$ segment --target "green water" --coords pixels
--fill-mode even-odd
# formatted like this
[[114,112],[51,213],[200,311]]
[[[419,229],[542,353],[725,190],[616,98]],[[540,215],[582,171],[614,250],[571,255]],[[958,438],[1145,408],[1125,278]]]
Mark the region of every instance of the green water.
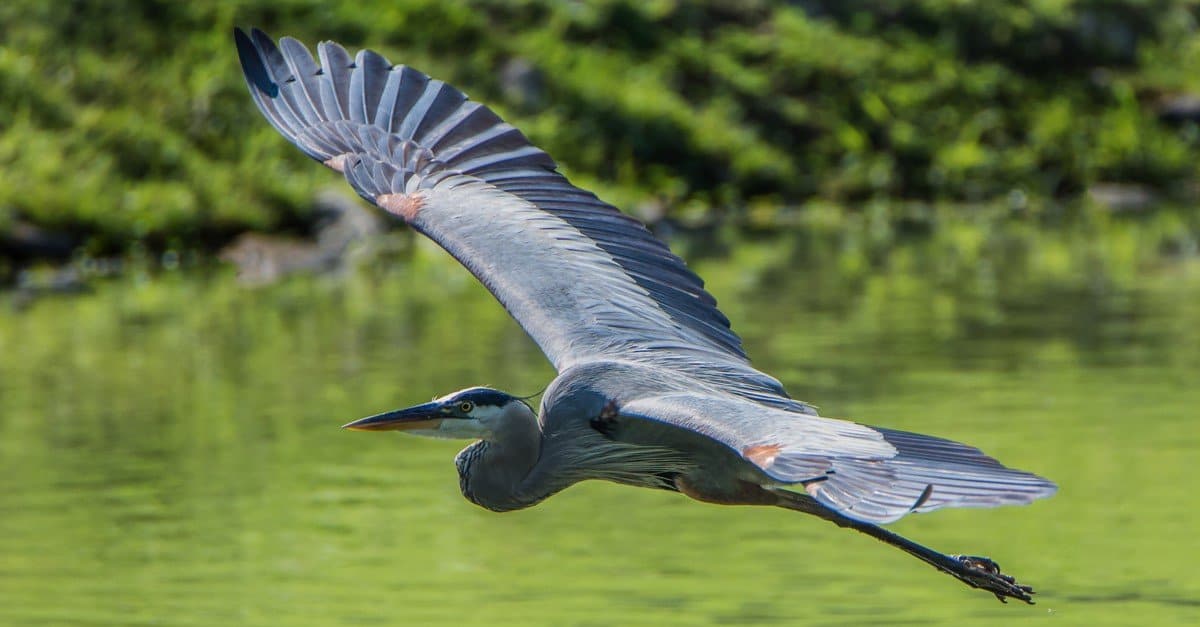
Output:
[[904,519],[892,528],[941,550],[989,555],[1039,591],[1037,606],[1002,605],[875,541],[787,511],[702,505],[676,495],[596,483],[579,485],[530,510],[497,516],[460,498],[452,458],[462,444],[338,430],[343,422],[477,383],[528,394],[545,386],[553,371],[502,309],[455,263],[431,251],[341,280],[305,277],[255,291],[240,288],[225,271],[133,277],[101,283],[92,295],[38,300],[26,308],[0,296],[0,625],[548,625],[1012,623],[1149,625],[1200,623],[1197,526],[1200,393],[1200,268],[1180,264],[1147,269],[1116,283],[1084,276],[1044,283],[991,268],[946,274],[942,262],[898,255],[873,272],[814,262],[787,246],[746,243],[732,255],[697,262],[758,364],[829,415],[954,437],[1060,482],[1060,495],[1029,507],[941,512]]

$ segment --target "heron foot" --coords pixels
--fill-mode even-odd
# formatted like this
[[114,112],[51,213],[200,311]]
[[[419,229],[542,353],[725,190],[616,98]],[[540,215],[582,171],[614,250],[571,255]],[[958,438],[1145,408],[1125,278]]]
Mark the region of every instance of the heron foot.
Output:
[[1015,598],[1030,604],[1035,604],[1031,597],[1035,592],[1032,587],[1017,583],[1014,577],[1002,573],[998,564],[989,558],[977,556],[959,555],[950,556],[956,566],[950,569],[950,573],[971,587],[985,590],[994,594],[998,600],[1007,604],[1007,598]]

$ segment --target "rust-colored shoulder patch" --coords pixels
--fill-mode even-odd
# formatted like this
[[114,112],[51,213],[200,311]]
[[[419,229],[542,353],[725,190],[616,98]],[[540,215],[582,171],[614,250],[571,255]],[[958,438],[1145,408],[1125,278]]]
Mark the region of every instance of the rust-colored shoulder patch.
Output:
[[328,167],[340,173],[344,173],[345,165],[350,153],[342,153],[330,158],[322,163]]
[[761,468],[766,469],[771,465],[782,451],[783,447],[778,444],[764,444],[745,448],[742,452],[743,456],[753,462]]
[[391,214],[399,216],[407,222],[411,223],[416,217],[424,203],[424,198],[419,192],[410,195],[402,194],[382,194],[376,197],[376,204]]

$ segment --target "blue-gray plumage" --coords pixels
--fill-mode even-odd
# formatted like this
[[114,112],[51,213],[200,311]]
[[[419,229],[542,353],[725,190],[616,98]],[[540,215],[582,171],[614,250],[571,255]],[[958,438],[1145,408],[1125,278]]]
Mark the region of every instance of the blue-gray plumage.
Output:
[[558,370],[536,413],[522,400],[488,388],[469,388],[418,406],[374,416],[346,425],[357,430],[403,430],[420,435],[475,439],[456,459],[463,494],[474,503],[499,512],[527,507],[581,480],[596,479],[677,491],[698,500],[724,504],[773,505],[812,514],[890,543],[975,587],[1030,602],[1031,588],[1018,584],[986,558],[944,555],[877,527],[915,511],[1025,503],[1055,493],[1052,481],[1004,466],[973,447],[943,439],[820,417],[812,406],[790,398],[778,381],[752,367],[730,325],[696,275],[641,224],[563,178],[552,159],[494,113],[444,83],[365,50],[352,57],[334,42],[318,45],[319,65],[301,43],[286,37],[276,46],[264,33],[237,31],[234,37],[254,102],[274,127],[309,156],[342,173],[358,194],[438,243],[473,273],[532,337]]

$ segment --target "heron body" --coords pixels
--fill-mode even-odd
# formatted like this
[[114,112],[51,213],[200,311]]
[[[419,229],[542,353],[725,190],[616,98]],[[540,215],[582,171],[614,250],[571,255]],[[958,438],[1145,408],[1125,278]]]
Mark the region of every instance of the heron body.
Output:
[[526,508],[582,480],[596,479],[677,492],[710,504],[778,506],[807,513],[876,537],[997,598],[1031,601],[1032,588],[1018,584],[987,558],[945,555],[878,527],[912,513],[948,507],[983,507],[1026,503],[1055,493],[1055,484],[1033,474],[1008,468],[975,448],[945,439],[821,417],[811,405],[790,398],[779,381],[755,369],[703,282],[641,224],[563,178],[552,159],[493,113],[449,85],[365,50],[352,57],[336,43],[318,45],[319,64],[301,43],[286,37],[277,44],[259,30],[234,35],[246,80],[256,104],[273,126],[309,156],[342,173],[358,194],[438,243],[474,274],[517,320],[558,369],[536,412],[520,398],[489,388],[471,387],[420,405],[376,415],[345,425],[356,430],[399,430],[425,436],[476,440],[455,458],[463,494],[470,501],[495,512]]

